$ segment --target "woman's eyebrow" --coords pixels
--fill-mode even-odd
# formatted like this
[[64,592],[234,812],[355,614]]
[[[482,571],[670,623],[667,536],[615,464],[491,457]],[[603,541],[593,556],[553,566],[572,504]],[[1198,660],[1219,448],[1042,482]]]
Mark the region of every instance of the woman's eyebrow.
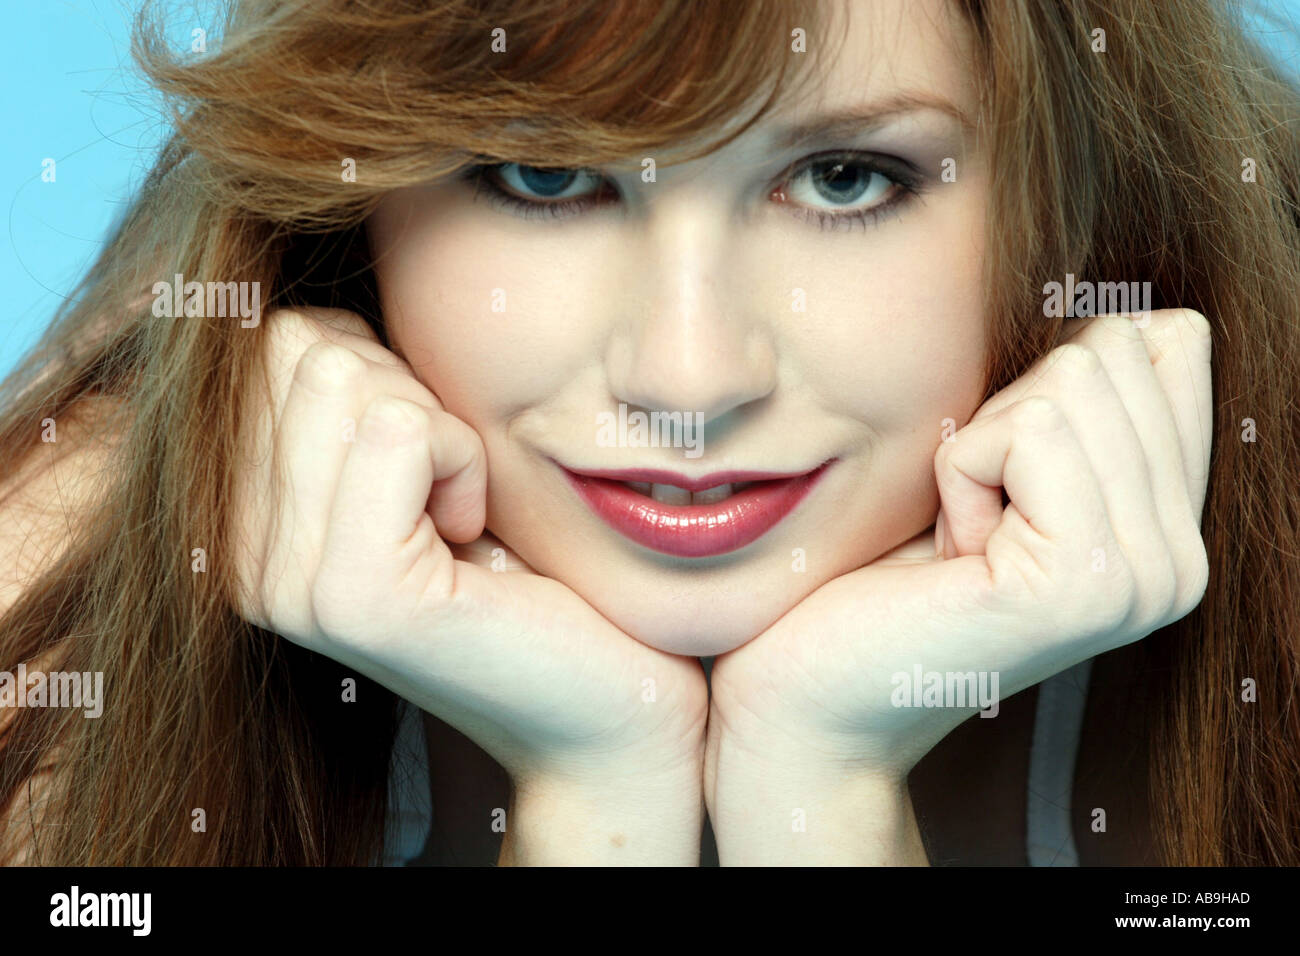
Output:
[[965,131],[974,130],[974,124],[968,115],[949,100],[922,92],[903,92],[874,103],[834,111],[784,127],[774,135],[774,143],[781,148],[790,148],[810,140],[838,138],[862,133],[878,127],[900,114],[926,110],[934,110],[950,115],[960,123]]

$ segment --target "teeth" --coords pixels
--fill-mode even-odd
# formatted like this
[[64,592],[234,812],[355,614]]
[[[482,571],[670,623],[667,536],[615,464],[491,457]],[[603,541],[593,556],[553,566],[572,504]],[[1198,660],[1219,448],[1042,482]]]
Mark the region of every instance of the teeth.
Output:
[[710,504],[718,502],[730,497],[733,492],[733,484],[727,483],[697,492],[691,496],[693,504]]
[[691,503],[692,493],[685,489],[670,485],[656,483],[651,486],[650,495],[657,502],[672,505],[686,505]]
[[736,493],[753,485],[754,482],[726,483],[693,493],[686,489],[668,484],[626,481],[622,483],[632,490],[661,503],[676,506],[713,504],[724,500]]

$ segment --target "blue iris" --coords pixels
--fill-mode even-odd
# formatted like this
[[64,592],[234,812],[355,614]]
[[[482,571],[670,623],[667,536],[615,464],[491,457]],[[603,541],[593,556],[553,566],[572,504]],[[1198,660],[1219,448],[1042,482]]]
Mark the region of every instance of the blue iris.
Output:
[[862,195],[870,184],[873,172],[860,165],[855,165],[839,161],[829,161],[815,164],[809,169],[815,190],[826,200],[838,203],[851,203]]
[[519,165],[518,172],[521,182],[531,191],[541,196],[553,197],[562,193],[574,183],[578,175],[577,171],[562,169],[538,167]]

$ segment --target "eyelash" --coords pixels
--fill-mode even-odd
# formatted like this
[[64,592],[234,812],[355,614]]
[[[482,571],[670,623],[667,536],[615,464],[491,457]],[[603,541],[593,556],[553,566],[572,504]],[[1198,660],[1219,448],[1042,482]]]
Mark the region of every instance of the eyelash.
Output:
[[[823,230],[864,228],[876,224],[887,216],[897,216],[905,204],[922,194],[926,184],[924,179],[910,163],[896,158],[861,152],[841,151],[816,154],[803,158],[783,172],[776,185],[766,191],[769,197],[776,195],[815,164],[840,161],[860,167],[867,172],[884,176],[892,185],[892,197],[865,209],[837,213],[805,206],[796,206],[792,214],[817,225]],[[604,180],[597,194],[551,202],[531,200],[514,194],[501,185],[493,174],[507,163],[481,163],[469,167],[462,175],[463,180],[473,185],[475,202],[483,194],[492,204],[524,219],[565,219],[618,198],[618,191],[608,179]]]
[[502,187],[493,177],[495,171],[507,163],[485,163],[469,167],[463,178],[474,186],[474,198],[477,202],[480,192],[484,192],[490,202],[525,219],[563,219],[603,203],[597,197],[607,192],[617,194],[615,189],[605,180],[598,195],[548,202],[531,200],[518,196]]
[[781,176],[778,185],[768,192],[769,197],[779,192],[814,165],[834,162],[857,166],[870,173],[881,175],[892,184],[890,197],[865,209],[837,213],[823,209],[794,205],[793,214],[816,224],[822,229],[858,229],[877,224],[885,218],[898,216],[906,204],[920,196],[927,185],[923,176],[909,163],[897,158],[878,154],[848,151],[834,151],[815,154],[802,159],[787,169]]

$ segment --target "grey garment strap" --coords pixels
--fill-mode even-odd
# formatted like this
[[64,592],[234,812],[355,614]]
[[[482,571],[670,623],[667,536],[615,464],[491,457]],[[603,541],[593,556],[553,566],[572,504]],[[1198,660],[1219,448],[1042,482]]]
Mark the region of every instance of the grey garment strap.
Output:
[[1079,866],[1077,849],[1073,838],[1071,801],[1075,766],[1085,709],[1092,660],[1088,659],[1039,683],[1029,768],[1026,840],[1029,866]]
[[389,786],[389,801],[386,822],[386,850],[383,866],[403,866],[422,854],[432,823],[432,797],[422,710],[412,703],[403,702],[403,714],[394,746]]

